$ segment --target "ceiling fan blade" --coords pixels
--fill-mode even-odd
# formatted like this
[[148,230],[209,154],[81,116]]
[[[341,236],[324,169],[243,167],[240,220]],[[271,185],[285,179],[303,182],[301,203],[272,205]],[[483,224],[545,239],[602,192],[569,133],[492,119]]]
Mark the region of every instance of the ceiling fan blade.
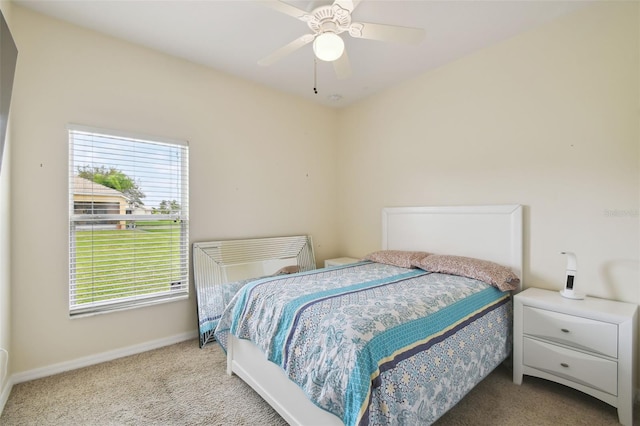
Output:
[[351,68],[349,58],[345,49],[342,56],[333,62],[334,70],[338,79],[346,79],[350,77],[352,72],[351,73]]
[[342,8],[348,10],[349,12],[353,12],[353,10],[357,7],[361,0],[335,0],[333,4],[338,5]]
[[274,52],[262,59],[258,61],[258,64],[262,66],[266,66],[270,65],[274,63],[298,49],[313,41],[315,37],[313,34],[305,34],[297,39],[282,47],[278,49]]
[[303,10],[282,1],[276,0],[265,0],[257,2],[280,12],[291,16],[298,19],[302,20],[306,22],[310,17],[311,15],[307,12]]
[[352,23],[349,29],[349,33],[352,37],[383,41],[390,41],[404,43],[418,43],[423,40],[425,33],[425,29],[370,23]]

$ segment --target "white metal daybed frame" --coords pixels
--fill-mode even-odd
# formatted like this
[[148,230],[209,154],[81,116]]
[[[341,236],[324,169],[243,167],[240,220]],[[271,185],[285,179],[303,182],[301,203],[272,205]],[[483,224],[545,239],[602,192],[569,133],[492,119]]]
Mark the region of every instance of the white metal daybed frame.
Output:
[[[520,287],[518,291],[522,288],[523,254],[523,230],[522,205],[493,205],[489,206],[420,207],[384,208],[382,214],[382,249],[411,250],[421,250],[434,253],[474,257],[495,262],[510,267],[520,278]],[[250,341],[237,338],[230,334],[228,339],[227,358],[227,373],[237,375],[248,384],[291,425],[343,425],[342,421],[336,416],[318,407],[308,399],[302,390],[288,378],[279,366],[267,360],[264,354]]]

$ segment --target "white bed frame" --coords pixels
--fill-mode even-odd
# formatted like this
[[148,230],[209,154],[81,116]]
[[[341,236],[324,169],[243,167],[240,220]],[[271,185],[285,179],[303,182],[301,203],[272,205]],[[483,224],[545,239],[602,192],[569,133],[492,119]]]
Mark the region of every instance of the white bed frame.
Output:
[[[520,277],[519,292],[522,288],[523,254],[523,230],[522,205],[492,205],[488,206],[423,207],[408,207],[384,208],[382,214],[382,249],[411,250],[421,250],[434,253],[467,256],[496,262],[509,267]],[[236,374],[248,384],[291,425],[319,425],[323,426],[342,425],[341,419],[313,404],[296,384],[289,380],[279,366],[267,360],[265,356],[252,342],[237,338],[229,334],[227,353],[227,374]]]

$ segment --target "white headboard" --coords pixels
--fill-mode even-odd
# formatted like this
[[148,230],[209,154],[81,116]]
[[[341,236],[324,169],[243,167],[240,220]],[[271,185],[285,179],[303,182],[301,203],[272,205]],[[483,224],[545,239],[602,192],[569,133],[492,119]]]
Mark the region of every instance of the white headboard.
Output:
[[511,268],[520,279],[520,284],[522,288],[523,254],[523,228],[522,205],[509,205],[428,207],[396,207],[384,208],[382,212],[382,249],[411,250],[420,250],[438,254],[446,254],[472,257],[492,261]]

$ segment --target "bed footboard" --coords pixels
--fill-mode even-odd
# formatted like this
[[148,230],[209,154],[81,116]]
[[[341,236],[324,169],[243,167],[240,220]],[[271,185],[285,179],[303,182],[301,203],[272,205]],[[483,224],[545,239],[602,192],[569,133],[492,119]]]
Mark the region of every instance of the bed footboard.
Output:
[[291,425],[299,425],[310,426],[314,425],[323,426],[343,425],[343,421],[336,416],[320,408],[311,402],[297,385],[288,379],[282,369],[277,365],[267,360],[264,355],[252,342],[230,335],[228,340],[227,357],[227,374],[235,373],[253,389]]

